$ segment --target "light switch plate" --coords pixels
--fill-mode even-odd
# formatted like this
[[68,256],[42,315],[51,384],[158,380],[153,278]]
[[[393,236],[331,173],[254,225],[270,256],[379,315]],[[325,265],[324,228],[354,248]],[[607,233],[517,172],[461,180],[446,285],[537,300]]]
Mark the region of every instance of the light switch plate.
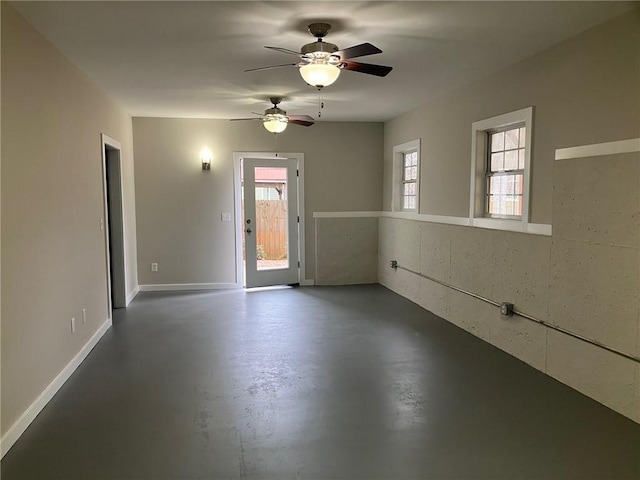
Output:
[[224,222],[230,222],[231,220],[231,214],[228,212],[225,212],[221,213],[221,220]]

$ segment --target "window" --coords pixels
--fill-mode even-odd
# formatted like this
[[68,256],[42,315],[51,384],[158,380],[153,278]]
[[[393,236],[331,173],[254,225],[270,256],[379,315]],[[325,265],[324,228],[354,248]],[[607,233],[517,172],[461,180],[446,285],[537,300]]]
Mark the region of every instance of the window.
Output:
[[402,195],[402,209],[413,211],[417,209],[417,183],[418,161],[417,151],[403,153]]
[[415,140],[394,147],[393,152],[394,163],[393,168],[393,192],[392,211],[419,212],[420,153],[420,140]]
[[[533,107],[527,108],[473,123],[470,221],[471,225],[520,230],[527,231],[529,207],[529,187]],[[521,222],[521,226],[514,226],[514,222]]]
[[488,146],[486,176],[486,191],[485,214],[492,217],[516,217],[521,218],[522,214],[523,186],[525,163],[525,150],[526,128],[522,126],[514,126],[507,129],[487,132],[488,137],[487,142]]

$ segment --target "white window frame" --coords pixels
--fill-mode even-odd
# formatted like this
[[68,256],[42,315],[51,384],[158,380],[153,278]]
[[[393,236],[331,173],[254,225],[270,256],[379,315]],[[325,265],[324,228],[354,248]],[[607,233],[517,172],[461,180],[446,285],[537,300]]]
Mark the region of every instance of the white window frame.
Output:
[[[419,213],[420,207],[420,190],[421,160],[420,139],[416,139],[393,147],[393,168],[392,179],[393,183],[392,192],[392,211],[397,212],[408,212]],[[403,208],[403,181],[404,177],[403,172],[405,154],[410,152],[417,152],[417,165],[416,192],[416,209],[411,209]]]
[[[531,158],[533,131],[533,106],[472,123],[472,142],[469,225],[473,226],[506,230],[519,230],[525,232],[529,230]],[[488,132],[516,125],[524,125],[526,130],[525,145],[525,162],[523,178],[522,217],[514,219],[506,219],[486,216],[486,201],[487,145]]]

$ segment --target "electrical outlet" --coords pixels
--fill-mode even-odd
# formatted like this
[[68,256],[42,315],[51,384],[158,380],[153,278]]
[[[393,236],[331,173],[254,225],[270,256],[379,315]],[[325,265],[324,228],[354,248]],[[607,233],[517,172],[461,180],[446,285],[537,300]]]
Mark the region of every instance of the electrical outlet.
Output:
[[223,212],[222,214],[221,212],[221,221],[224,222],[230,222],[231,220],[231,214],[227,212]]
[[83,324],[86,323],[86,310],[84,307],[82,310],[82,322]]
[[151,271],[153,272],[157,272],[158,270],[158,263],[157,263],[153,262],[155,263],[151,263]]
[[72,317],[71,322],[71,332],[72,334],[75,333],[75,317]]

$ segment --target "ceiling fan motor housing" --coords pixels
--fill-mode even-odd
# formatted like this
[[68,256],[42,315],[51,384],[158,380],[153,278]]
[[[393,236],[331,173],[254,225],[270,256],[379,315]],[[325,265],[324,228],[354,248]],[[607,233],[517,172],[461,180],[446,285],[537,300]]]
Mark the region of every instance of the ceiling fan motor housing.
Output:
[[310,34],[317,38],[317,41],[304,45],[301,49],[301,54],[311,60],[314,58],[319,59],[326,59],[339,50],[336,45],[328,42],[323,42],[322,38],[326,36],[331,27],[331,25],[327,23],[313,23],[308,25],[308,30]]
[[265,115],[279,115],[286,116],[286,111],[283,110],[277,107],[273,107],[265,110]]
[[304,45],[301,49],[301,55],[310,55],[320,53],[324,53],[328,56],[338,51],[337,45],[320,40]]

